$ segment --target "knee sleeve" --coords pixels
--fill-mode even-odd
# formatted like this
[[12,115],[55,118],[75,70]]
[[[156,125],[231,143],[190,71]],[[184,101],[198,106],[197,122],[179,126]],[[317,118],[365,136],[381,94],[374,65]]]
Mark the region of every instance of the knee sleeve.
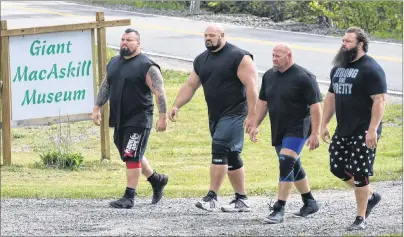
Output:
[[295,182],[303,179],[307,176],[306,175],[305,171],[301,165],[301,163],[300,158],[298,158],[295,163],[294,166],[294,180]]
[[136,162],[132,161],[127,161],[125,162],[126,164],[127,169],[132,169],[141,168],[141,162],[139,161]]
[[363,187],[369,184],[369,178],[366,176],[354,176],[354,185],[357,187]]
[[213,143],[212,146],[212,164],[221,165],[227,165],[228,163],[228,155],[230,151],[230,149],[224,145]]
[[240,153],[238,152],[230,152],[228,158],[228,170],[231,171],[239,169],[243,167],[243,162],[240,156]]
[[280,171],[280,181],[283,182],[294,182],[294,167],[296,160],[294,157],[289,156],[281,154],[279,155]]
[[352,177],[353,176],[349,173],[343,168],[336,168],[332,166],[331,168],[331,172],[337,177],[343,181],[347,181],[351,179]]

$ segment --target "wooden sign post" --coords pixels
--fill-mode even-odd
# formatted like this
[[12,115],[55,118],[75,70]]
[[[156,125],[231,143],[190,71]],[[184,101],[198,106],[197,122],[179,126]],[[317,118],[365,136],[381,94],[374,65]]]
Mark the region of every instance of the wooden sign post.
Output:
[[[15,126],[36,125],[43,125],[58,121],[77,121],[90,120],[92,111],[98,88],[106,74],[106,27],[126,26],[131,24],[130,19],[105,21],[103,12],[96,12],[96,22],[15,29],[7,29],[7,21],[1,21],[1,79],[0,83],[1,115],[1,132],[3,163],[7,165],[11,164],[11,128],[12,122]],[[101,138],[101,159],[110,159],[109,124],[109,108],[107,103],[102,110],[102,123],[100,128]],[[95,38],[97,38],[98,54],[98,61],[95,60]],[[98,66],[98,77],[96,77],[97,71],[96,66]],[[97,28],[97,36],[94,35]]]

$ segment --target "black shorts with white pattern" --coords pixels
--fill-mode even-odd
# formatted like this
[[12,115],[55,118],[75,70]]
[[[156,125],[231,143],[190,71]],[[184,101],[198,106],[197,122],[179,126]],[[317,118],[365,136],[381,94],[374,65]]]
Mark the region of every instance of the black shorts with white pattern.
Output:
[[[367,131],[357,134],[356,135],[347,137],[343,137],[336,133],[332,136],[332,141],[329,147],[330,159],[330,167],[332,171],[337,171],[349,174],[349,176],[373,176],[373,166],[375,158],[376,153],[376,149],[369,149],[366,145],[366,135]],[[378,134],[378,139],[380,138],[380,134]]]

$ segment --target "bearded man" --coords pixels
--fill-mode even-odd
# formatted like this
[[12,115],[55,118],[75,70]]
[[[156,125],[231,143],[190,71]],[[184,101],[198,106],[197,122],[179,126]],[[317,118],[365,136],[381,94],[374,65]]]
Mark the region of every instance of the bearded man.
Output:
[[340,49],[333,61],[334,66],[330,73],[331,83],[324,102],[324,108],[321,126],[321,136],[325,143],[329,141],[330,136],[327,125],[336,112],[337,126],[329,147],[330,161],[330,170],[335,176],[354,188],[355,192],[357,208],[357,215],[354,223],[348,226],[348,230],[361,230],[366,228],[365,220],[381,199],[380,194],[373,192],[370,185],[369,177],[373,175],[373,165],[375,161],[376,149],[378,141],[381,136],[387,89],[385,73],[380,65],[371,57],[367,54],[369,41],[363,30],[356,27],[350,27],[346,32]]
[[173,121],[180,108],[190,101],[197,89],[202,85],[208,109],[209,121],[209,127],[212,139],[211,152],[212,158],[210,168],[210,186],[207,195],[196,203],[196,207],[208,211],[214,211],[217,207],[217,197],[218,191],[227,173],[235,193],[234,199],[227,205],[220,207],[223,212],[247,212],[251,209],[247,199],[245,187],[245,171],[242,159],[240,155],[243,149],[244,135],[244,127],[248,134],[252,126],[258,94],[256,86],[257,80],[257,71],[253,61],[253,55],[246,51],[226,41],[224,31],[221,26],[214,24],[207,27],[204,35],[205,45],[207,49],[196,57],[193,64],[194,68],[188,79],[180,89],[168,117]]
[[141,52],[140,45],[140,35],[137,30],[130,28],[125,30],[121,38],[120,49],[120,54],[112,58],[107,65],[107,74],[100,87],[93,110],[92,116],[93,122],[98,126],[101,121],[101,108],[109,99],[110,103],[110,127],[114,127],[114,142],[119,152],[121,160],[126,164],[127,183],[124,195],[120,199],[110,202],[110,206],[116,208],[132,208],[134,205],[134,199],[136,195],[136,189],[140,178],[140,174],[143,174],[151,184],[153,191],[152,204],[158,203],[161,199],[163,195],[163,191],[168,181],[168,176],[163,174],[159,174],[153,170],[148,161],[144,156],[153,123],[153,109],[154,111],[153,94],[154,94],[158,106],[159,118],[156,124],[156,131],[161,132],[165,131],[167,127],[167,102],[163,80],[159,65],[151,60]]

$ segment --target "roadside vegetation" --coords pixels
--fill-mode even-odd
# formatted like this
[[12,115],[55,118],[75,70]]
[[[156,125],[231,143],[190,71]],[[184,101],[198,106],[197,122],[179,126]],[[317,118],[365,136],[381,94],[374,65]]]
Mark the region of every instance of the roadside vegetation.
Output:
[[[403,16],[403,1],[201,1],[200,9],[202,10],[214,13],[239,14],[248,14],[257,16],[270,18],[273,22],[282,22],[288,20],[310,24],[319,24],[331,27],[342,29],[352,26],[358,26],[362,28],[373,37],[391,39],[402,40]],[[164,1],[108,0],[85,0],[89,2],[108,4],[127,4],[135,6],[137,8],[151,8],[165,10],[185,10],[189,9],[190,1]]]

